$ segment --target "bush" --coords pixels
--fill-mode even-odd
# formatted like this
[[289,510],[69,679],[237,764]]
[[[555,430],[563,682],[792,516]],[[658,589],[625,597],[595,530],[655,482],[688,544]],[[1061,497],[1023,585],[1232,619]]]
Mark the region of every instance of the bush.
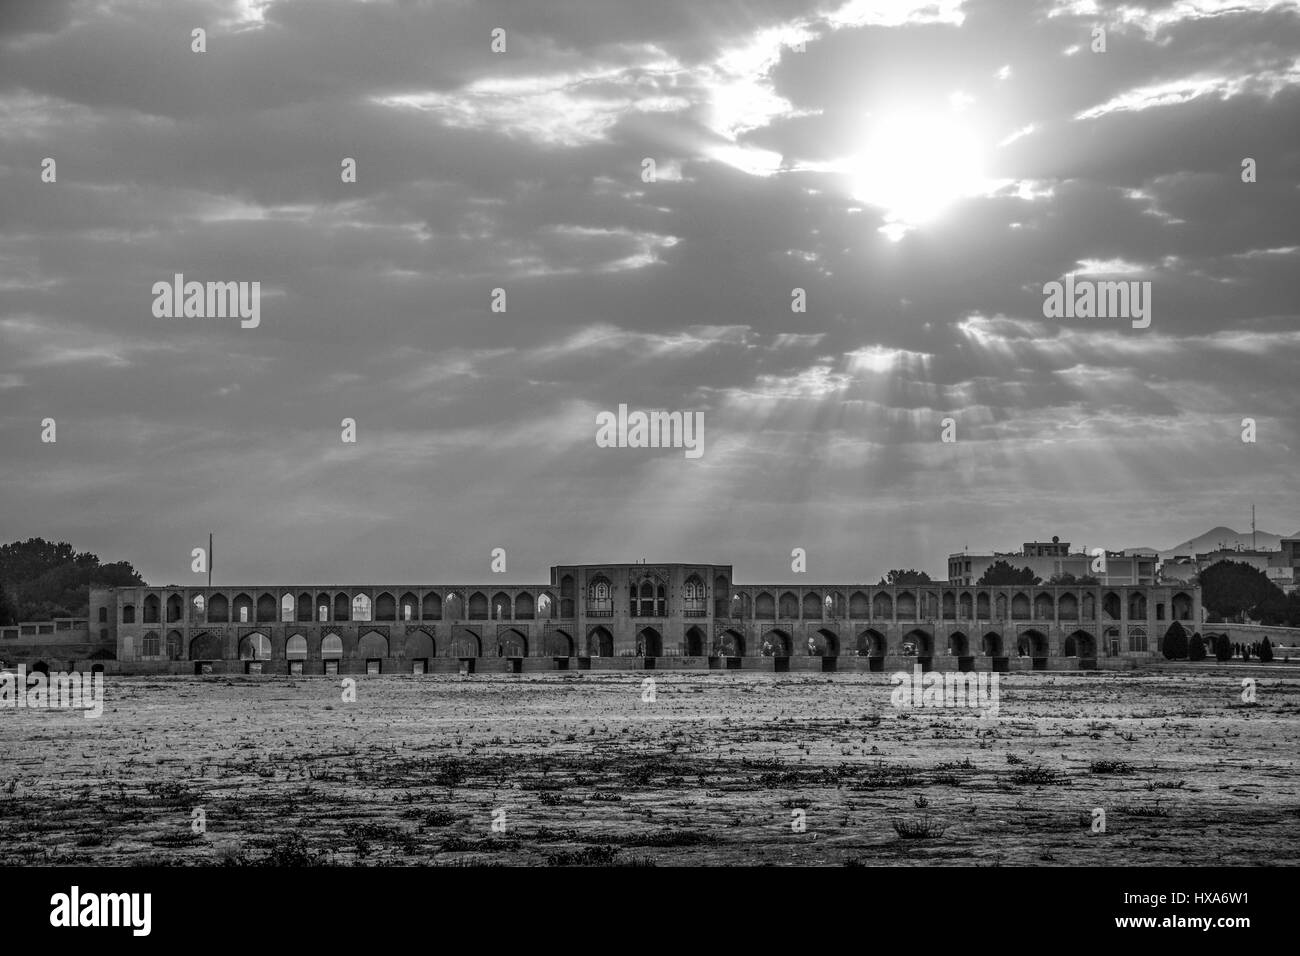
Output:
[[1205,644],[1200,632],[1194,633],[1188,646],[1188,658],[1192,661],[1200,661],[1206,659],[1207,655]]
[[1218,635],[1215,640],[1215,651],[1216,659],[1221,662],[1225,662],[1231,659],[1232,655],[1232,646],[1226,635]]
[[1188,643],[1185,630],[1179,622],[1175,621],[1167,631],[1162,643],[1162,652],[1165,658],[1171,660],[1187,659]]
[[1273,660],[1273,655],[1270,642],[1266,636],[1260,644],[1259,655],[1260,662],[1268,662]]

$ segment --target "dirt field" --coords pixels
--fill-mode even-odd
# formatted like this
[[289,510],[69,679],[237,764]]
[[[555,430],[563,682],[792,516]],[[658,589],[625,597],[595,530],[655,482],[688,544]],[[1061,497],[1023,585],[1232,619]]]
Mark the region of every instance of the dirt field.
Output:
[[[887,674],[581,673],[511,676],[357,678],[357,702],[343,702],[338,678],[110,678],[103,717],[48,711],[0,710],[0,863],[179,864],[777,864],[1294,864],[1300,861],[1300,673],[1261,677],[1256,704],[1243,704],[1238,668],[1209,668],[1195,675],[1001,675],[999,716],[983,719],[971,711],[894,709]],[[642,679],[655,678],[655,701],[643,702]],[[1094,807],[1105,811],[1105,832],[1092,832]],[[493,832],[493,812],[504,810],[504,832]],[[798,808],[806,812],[806,831],[795,831]]]

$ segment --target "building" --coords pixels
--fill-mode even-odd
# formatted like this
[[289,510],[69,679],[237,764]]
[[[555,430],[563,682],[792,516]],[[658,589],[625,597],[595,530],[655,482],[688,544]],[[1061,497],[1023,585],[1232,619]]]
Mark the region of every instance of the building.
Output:
[[981,579],[987,569],[1000,560],[1018,568],[1028,568],[1045,583],[1062,574],[1070,574],[1077,578],[1094,577],[1104,584],[1127,585],[1155,585],[1158,556],[1152,551],[1105,551],[1105,571],[1093,571],[1095,556],[1085,551],[1070,552],[1070,544],[1054,536],[1050,542],[1025,542],[1019,552],[959,552],[948,555],[948,582],[954,584],[973,585]]
[[[548,584],[355,585],[178,587],[134,587],[91,590],[89,622],[81,622],[77,661],[98,657],[99,666],[120,673],[421,673],[435,671],[522,671],[577,668],[895,669],[916,663],[938,669],[1064,669],[1099,666],[1123,667],[1158,655],[1162,637],[1175,620],[1193,633],[1202,617],[1196,587],[1132,585],[1019,586],[808,584],[751,585],[734,583],[731,566],[704,564],[604,564],[553,566]],[[0,635],[0,657],[13,662],[12,648],[63,666],[57,645],[25,645],[16,639],[26,624]]]
[[1280,549],[1274,550],[1218,548],[1212,551],[1191,555],[1174,555],[1160,566],[1160,578],[1162,583],[1188,583],[1195,579],[1196,575],[1215,564],[1224,561],[1244,563],[1262,572],[1275,584],[1285,592],[1292,592],[1300,581],[1300,538],[1282,538]]

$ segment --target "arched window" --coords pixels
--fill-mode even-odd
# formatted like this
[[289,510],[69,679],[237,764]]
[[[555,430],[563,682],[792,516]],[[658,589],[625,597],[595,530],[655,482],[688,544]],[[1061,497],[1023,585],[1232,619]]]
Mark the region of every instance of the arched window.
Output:
[[707,602],[706,589],[702,579],[695,575],[690,575],[683,584],[683,615],[689,617],[702,617],[707,615]]
[[353,596],[352,603],[352,619],[355,621],[368,621],[372,620],[372,601],[367,595],[361,594]]
[[169,660],[180,660],[182,655],[182,635],[177,631],[174,630],[168,633],[166,643],[166,655]]
[[159,609],[160,605],[159,598],[155,595],[147,595],[144,601],[143,623],[159,623]]
[[169,623],[180,622],[183,617],[183,600],[180,594],[173,594],[168,597],[166,604],[166,616]]
[[205,623],[205,600],[203,594],[195,594],[191,600],[191,615],[193,623]]
[[147,657],[156,657],[160,655],[160,640],[159,635],[155,632],[151,631],[144,634],[142,645],[142,656]]
[[605,576],[598,576],[589,583],[587,601],[587,615],[592,616],[612,616],[613,612],[611,583]]
[[295,634],[289,638],[286,644],[286,658],[301,660],[307,658],[307,645],[306,638],[300,634]]
[[289,623],[294,621],[296,614],[296,603],[294,595],[290,593],[285,593],[281,599],[281,622]]

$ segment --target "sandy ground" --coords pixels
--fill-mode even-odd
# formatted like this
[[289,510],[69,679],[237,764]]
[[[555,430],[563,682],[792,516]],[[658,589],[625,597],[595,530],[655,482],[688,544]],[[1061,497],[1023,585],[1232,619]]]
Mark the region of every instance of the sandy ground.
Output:
[[[355,702],[343,702],[338,678],[112,678],[102,719],[55,711],[0,710],[0,863],[9,864],[598,864],[1153,864],[1294,864],[1300,861],[1300,674],[1260,678],[1256,704],[1242,703],[1239,673],[1210,667],[1195,675],[1002,675],[997,718],[965,710],[900,710],[891,706],[888,674],[782,675],[716,672],[357,678]],[[642,700],[646,676],[655,677],[655,701]],[[1105,811],[1105,832],[1094,832],[1094,808]]]

